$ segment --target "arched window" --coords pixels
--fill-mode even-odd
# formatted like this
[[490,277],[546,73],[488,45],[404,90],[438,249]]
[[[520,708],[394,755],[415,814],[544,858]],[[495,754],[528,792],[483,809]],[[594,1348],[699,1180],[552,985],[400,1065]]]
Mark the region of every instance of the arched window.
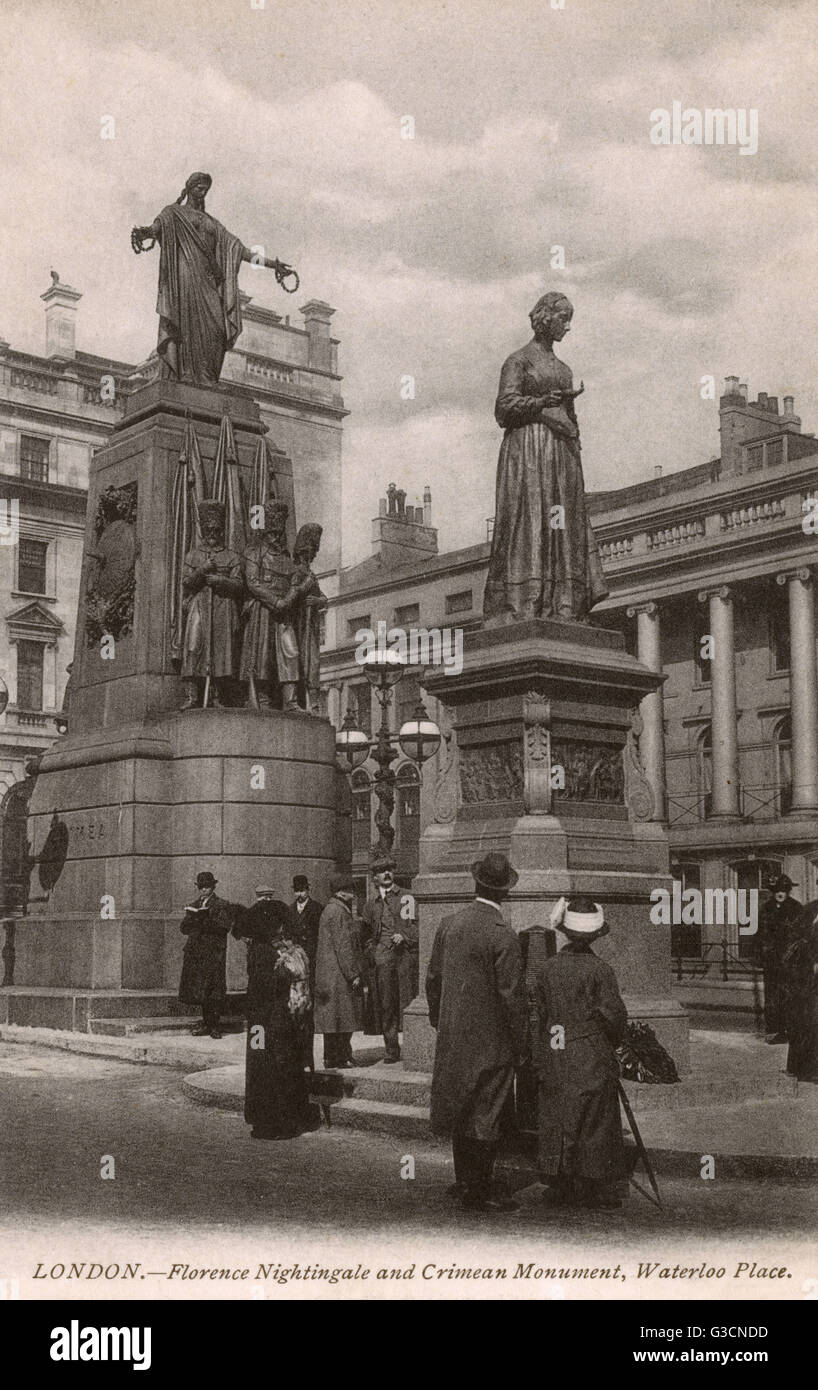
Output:
[[371,842],[371,785],[369,775],[361,768],[351,774],[352,806],[352,843],[353,851],[368,850]]
[[700,736],[697,748],[697,772],[699,799],[699,810],[701,818],[705,819],[710,815],[712,806],[712,732],[709,725]]
[[775,732],[776,782],[779,814],[784,815],[790,810],[792,799],[792,737],[790,716],[786,716],[779,724]]
[[411,850],[418,845],[420,833],[420,775],[417,768],[412,763],[406,762],[399,768],[396,778],[396,791],[400,845],[403,850]]

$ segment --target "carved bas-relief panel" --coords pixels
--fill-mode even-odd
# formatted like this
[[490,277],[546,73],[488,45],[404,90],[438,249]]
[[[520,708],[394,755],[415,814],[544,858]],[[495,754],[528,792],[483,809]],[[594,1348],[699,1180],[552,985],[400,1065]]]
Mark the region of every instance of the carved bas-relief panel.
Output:
[[132,630],[135,597],[137,544],[136,535],[137,483],[133,482],[120,487],[108,486],[100,495],[94,522],[92,547],[88,552],[89,565],[85,599],[85,641],[88,646],[97,645],[103,636],[109,635],[117,639],[126,635]]
[[625,806],[625,783],[622,750],[615,746],[570,739],[554,741],[552,749],[552,765],[564,768],[564,788],[554,789],[555,802],[566,801]]
[[461,799],[464,806],[478,805],[483,802],[518,801],[523,798],[523,751],[521,741],[509,740],[497,744],[463,748],[459,752],[459,766]]

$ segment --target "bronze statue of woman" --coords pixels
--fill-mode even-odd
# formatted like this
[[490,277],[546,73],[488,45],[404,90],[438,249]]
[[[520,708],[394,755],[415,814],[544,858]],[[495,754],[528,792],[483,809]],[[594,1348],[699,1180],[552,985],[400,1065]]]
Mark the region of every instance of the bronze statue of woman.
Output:
[[608,593],[587,514],[576,413],[571,369],[554,355],[553,347],[569,330],[574,308],[563,294],[551,291],[540,298],[530,314],[534,340],[510,356],[503,365],[495,411],[496,421],[505,431],[498,462],[494,532],[484,599],[484,622],[489,626],[537,617],[581,620]]
[[[178,200],[160,212],[151,226],[133,228],[130,239],[135,253],[149,249],[145,241],[159,241],[161,248],[157,310],[160,320],[157,350],[162,366],[162,376],[206,387],[217,386],[226,352],[233,346],[242,329],[238,282],[239,263],[255,259],[250,250],[205,210],[205,198],[213,182],[209,174],[197,172],[190,175]],[[289,277],[297,279],[296,272],[284,262],[256,256],[256,262],[274,270],[280,285]]]

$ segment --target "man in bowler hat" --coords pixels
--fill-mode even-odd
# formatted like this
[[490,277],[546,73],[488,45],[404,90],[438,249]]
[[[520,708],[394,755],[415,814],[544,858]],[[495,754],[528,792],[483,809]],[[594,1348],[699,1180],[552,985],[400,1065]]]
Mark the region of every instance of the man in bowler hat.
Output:
[[492,1179],[500,1132],[500,1117],[512,1090],[515,1068],[526,1063],[529,1049],[528,1016],[522,954],[517,936],[505,921],[500,907],[519,878],[503,853],[491,853],[471,866],[477,895],[467,907],[442,921],[436,934],[426,980],[430,1022],[437,1031],[431,1102],[431,1122],[434,1133],[452,1138],[455,1180],[452,1190],[466,1208],[494,1212],[516,1209],[516,1202],[499,1194]]
[[[311,897],[309,881],[304,874],[296,874],[292,881],[294,900],[288,907],[288,926],[291,939],[302,947],[309,961],[309,981],[311,1001],[314,1001],[316,960],[318,948],[319,925],[324,905]],[[314,1024],[313,1002],[311,1003],[304,1030],[305,1044],[308,1050],[307,1063],[312,1068]]]
[[375,889],[374,896],[365,904],[362,914],[362,944],[374,970],[374,981],[384,1040],[386,1064],[400,1062],[399,1031],[401,1027],[403,1011],[416,995],[418,987],[418,926],[410,912],[411,900],[405,896],[395,882],[396,863],[391,855],[379,852],[375,855],[371,867]]
[[783,956],[801,919],[802,904],[789,895],[795,884],[785,873],[770,878],[768,885],[771,896],[762,908],[759,919],[757,956],[763,970],[766,1043],[781,1044],[787,1041],[784,1000],[785,973],[782,967]]
[[317,949],[319,924],[324,905],[311,897],[308,878],[302,874],[298,874],[293,877],[292,884],[294,899],[288,909],[290,936],[305,950],[310,962],[310,985],[314,989],[315,964]]
[[198,873],[196,880],[197,898],[186,907],[180,930],[186,937],[178,998],[182,1003],[202,1005],[202,1023],[192,1030],[195,1035],[221,1038],[220,1017],[226,1007],[226,942],[235,920],[236,906],[218,897],[215,892],[217,880],[210,871]]

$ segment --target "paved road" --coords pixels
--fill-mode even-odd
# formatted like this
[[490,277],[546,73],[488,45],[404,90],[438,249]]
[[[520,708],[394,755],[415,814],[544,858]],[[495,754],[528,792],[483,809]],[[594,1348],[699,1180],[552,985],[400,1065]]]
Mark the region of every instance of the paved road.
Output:
[[[5,1220],[17,1234],[16,1250],[25,1276],[29,1254],[43,1260],[103,1258],[96,1250],[75,1249],[77,1233],[106,1234],[106,1258],[133,1258],[115,1240],[163,1236],[183,1243],[175,1258],[206,1249],[213,1240],[277,1243],[307,1241],[310,1249],[340,1241],[373,1243],[398,1252],[419,1238],[461,1264],[474,1254],[476,1236],[532,1259],[569,1248],[615,1249],[636,1259],[667,1259],[672,1249],[686,1249],[698,1260],[725,1243],[738,1258],[809,1240],[816,1223],[816,1199],[809,1187],[664,1180],[665,1214],[634,1195],[621,1212],[554,1214],[543,1206],[534,1188],[524,1195],[523,1209],[512,1216],[486,1219],[462,1212],[444,1193],[451,1178],[447,1149],[425,1142],[327,1128],[278,1145],[253,1143],[240,1116],[198,1106],[181,1094],[179,1073],[21,1045],[0,1044],[0,1169]],[[114,1156],[116,1179],[100,1178],[102,1155]],[[409,1153],[415,1159],[415,1180],[401,1179],[401,1161]],[[50,1296],[73,1293],[63,1282]],[[806,1267],[799,1262],[797,1279],[803,1282]]]

